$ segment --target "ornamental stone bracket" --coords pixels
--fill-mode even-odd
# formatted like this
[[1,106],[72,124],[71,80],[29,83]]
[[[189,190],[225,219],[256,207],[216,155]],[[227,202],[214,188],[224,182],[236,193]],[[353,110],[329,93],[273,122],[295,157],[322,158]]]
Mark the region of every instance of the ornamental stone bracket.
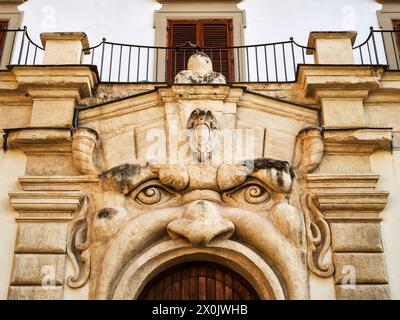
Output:
[[72,219],[76,211],[80,208],[83,198],[83,193],[76,191],[20,191],[9,194],[12,207],[18,212],[18,227],[13,267],[8,295],[8,299],[14,300],[35,299],[62,299],[64,294],[64,285],[66,258],[66,249],[69,223]]
[[334,277],[337,299],[390,299],[390,294],[384,256],[380,224],[382,217],[381,212],[387,204],[389,193],[375,190],[379,177],[371,174],[360,174],[356,175],[346,174],[308,174],[307,181],[309,186],[316,194],[318,206],[326,219],[329,223],[332,237],[332,252],[335,269]]

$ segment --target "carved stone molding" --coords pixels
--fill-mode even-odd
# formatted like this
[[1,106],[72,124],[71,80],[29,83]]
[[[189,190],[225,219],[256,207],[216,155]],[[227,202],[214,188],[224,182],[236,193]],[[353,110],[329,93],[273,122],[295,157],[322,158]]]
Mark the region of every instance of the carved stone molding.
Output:
[[78,128],[73,131],[72,152],[72,156],[76,167],[81,174],[88,175],[98,175],[99,171],[94,162],[94,155],[95,149],[99,142],[97,132],[92,129],[84,128]]

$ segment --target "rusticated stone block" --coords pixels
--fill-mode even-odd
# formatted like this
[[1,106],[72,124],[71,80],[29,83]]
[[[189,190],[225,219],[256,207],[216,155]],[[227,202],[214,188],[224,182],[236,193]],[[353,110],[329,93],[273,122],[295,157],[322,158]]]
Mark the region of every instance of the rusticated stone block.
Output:
[[388,280],[383,253],[333,253],[333,261],[335,268],[335,272],[334,276],[335,284],[346,284],[350,283],[363,284],[387,284]]
[[15,253],[20,253],[66,253],[66,245],[68,228],[68,224],[64,223],[20,223],[18,228]]
[[339,286],[335,286],[336,298],[339,300],[386,300],[390,299],[390,291],[388,285],[357,285],[352,288],[350,287],[338,285]]
[[31,254],[15,254],[11,278],[11,285],[61,285],[63,282],[65,270],[65,255]]
[[63,286],[46,287],[38,286],[10,286],[8,294],[8,300],[61,300],[63,297]]
[[332,250],[335,252],[383,252],[383,247],[382,243],[380,225],[377,223],[332,223],[330,224],[332,235]]

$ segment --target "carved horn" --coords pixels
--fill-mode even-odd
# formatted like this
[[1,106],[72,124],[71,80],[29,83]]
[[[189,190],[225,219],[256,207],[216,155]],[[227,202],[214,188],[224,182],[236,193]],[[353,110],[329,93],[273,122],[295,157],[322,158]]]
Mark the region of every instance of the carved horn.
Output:
[[293,166],[300,176],[308,173],[315,169],[320,163],[324,152],[324,146],[322,134],[322,129],[318,127],[312,126],[302,129],[297,137],[293,162]]
[[97,132],[92,129],[88,128],[79,128],[74,131],[73,135],[72,150],[73,160],[76,167],[81,174],[88,175],[95,175],[99,174],[99,170],[94,163],[93,156],[94,150],[98,142],[98,136]]

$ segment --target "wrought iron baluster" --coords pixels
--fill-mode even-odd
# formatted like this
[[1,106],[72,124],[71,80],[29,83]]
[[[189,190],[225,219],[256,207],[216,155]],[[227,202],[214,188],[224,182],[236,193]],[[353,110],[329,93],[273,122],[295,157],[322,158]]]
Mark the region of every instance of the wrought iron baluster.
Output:
[[381,36],[381,38],[383,46],[385,57],[385,63],[388,64],[389,62],[388,60],[386,48],[384,39],[383,32],[380,32]]
[[364,65],[364,63],[362,51],[361,47],[360,45],[359,50],[361,60],[361,64]]
[[376,63],[379,64],[379,59],[377,51],[376,41],[375,40],[374,31],[372,27],[371,26],[372,38],[373,44],[375,55]]
[[250,82],[250,71],[249,56],[248,47],[246,47],[245,50],[246,50],[246,54],[247,68],[247,82]]
[[112,69],[113,59],[114,44],[111,44],[111,53],[110,60],[109,75],[109,82],[111,82]]
[[257,82],[259,82],[259,75],[258,60],[258,54],[257,50],[258,52],[257,48],[259,47],[255,46],[254,49],[255,47],[255,54],[256,64],[256,68]]
[[147,56],[146,60],[147,58],[146,67],[146,81],[148,81],[149,67],[149,47],[147,47]]
[[219,71],[221,74],[223,70],[222,69],[222,58],[221,47],[219,50]]
[[92,64],[93,66],[94,62],[95,48],[92,49],[91,66]]
[[276,46],[274,43],[273,48],[274,56],[275,70],[275,74],[276,82],[278,82],[278,70],[277,65],[276,50]]
[[22,64],[21,63],[22,55],[24,46],[25,38],[27,30],[26,25],[23,30],[23,32],[21,44],[19,56],[18,61],[18,65]]
[[266,76],[267,82],[269,81],[268,66],[268,60],[267,51],[267,47],[268,46],[264,45],[264,52],[265,66]]
[[132,46],[129,46],[128,57],[128,65],[127,78],[127,82],[130,82],[130,78],[131,62]]
[[27,49],[25,60],[25,65],[27,65],[28,61],[30,48],[31,44],[29,40],[28,42]]
[[155,73],[155,82],[159,81],[158,80],[158,58],[159,50],[160,49],[156,48],[156,58]]
[[118,78],[118,82],[120,82],[121,69],[122,59],[122,53],[123,47],[121,44],[120,49],[119,63]]
[[140,64],[140,56],[141,52],[140,54],[141,49],[142,48],[138,47],[138,53],[137,68],[137,82],[139,82]]
[[183,48],[183,68],[186,69],[186,50],[187,49]]
[[237,56],[238,72],[238,80],[240,83],[241,79],[241,66],[240,53],[240,49],[241,48],[237,47]]
[[176,76],[177,72],[177,50],[178,49],[174,48],[174,73],[171,80],[173,81],[175,76]]
[[291,48],[293,63],[293,69],[294,77],[296,77],[296,61],[295,57],[294,42],[293,38],[290,38],[291,44]]
[[106,40],[107,39],[103,38],[102,50],[101,63],[100,79],[100,81],[102,81],[103,69],[104,61],[105,45]]
[[395,59],[397,67],[398,70],[399,68],[398,53],[395,51],[397,51],[397,47],[395,42],[393,34],[395,32],[390,32],[392,41],[392,43],[394,51]]
[[285,78],[286,83],[288,79],[287,76],[287,71],[286,60],[285,45],[286,44],[282,43],[282,49],[284,66]]
[[372,59],[371,53],[370,49],[369,42],[367,42],[368,53],[370,61],[370,65],[372,65],[373,64]]
[[33,61],[33,65],[37,64],[36,63],[37,49],[38,49],[35,45],[34,57]]
[[12,44],[12,50],[10,50],[9,62],[7,63],[10,65],[12,60],[14,49],[15,41],[17,37],[18,31],[14,31],[14,34]]

